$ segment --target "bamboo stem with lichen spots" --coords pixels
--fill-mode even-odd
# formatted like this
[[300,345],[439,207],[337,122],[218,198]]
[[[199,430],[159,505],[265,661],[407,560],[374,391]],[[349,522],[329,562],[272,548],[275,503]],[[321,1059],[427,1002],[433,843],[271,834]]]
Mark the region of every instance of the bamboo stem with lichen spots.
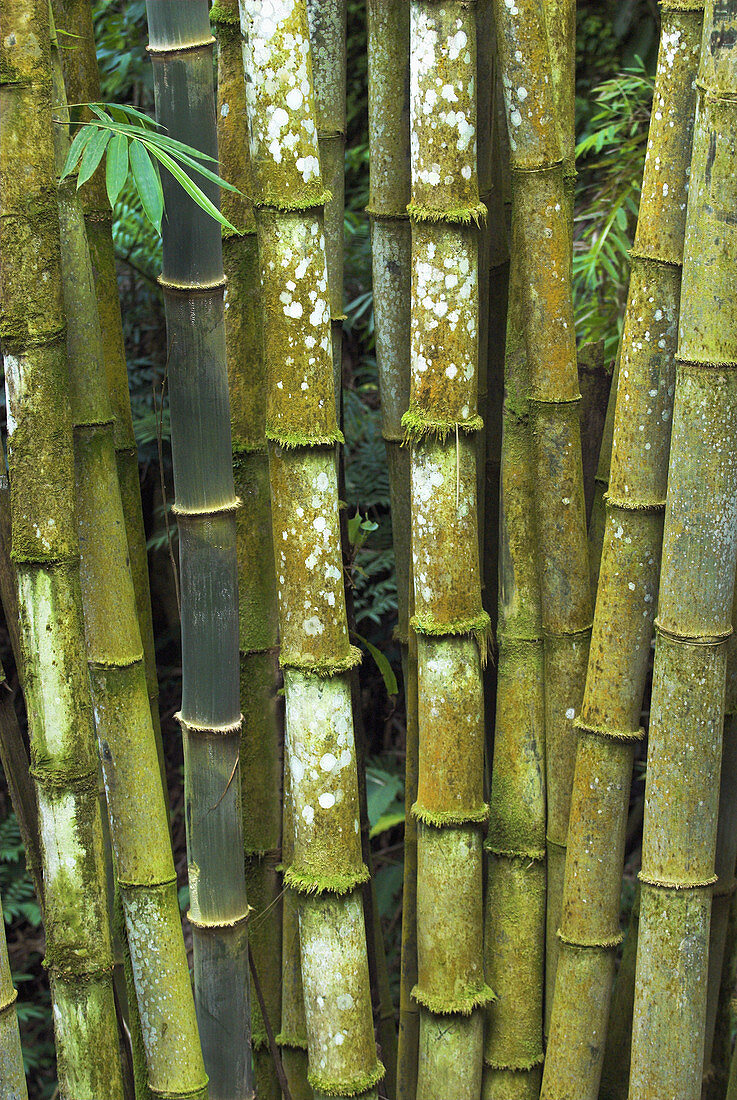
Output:
[[14,988],[8,955],[1,899],[0,900],[0,1085],[2,1096],[8,1100],[28,1100],[28,1097],[16,1008],[17,992]]
[[[89,675],[110,826],[116,883],[122,898],[139,1016],[147,1020],[143,1032],[150,1089],[174,1097],[204,1095],[206,1085],[180,919],[175,872],[149,698],[134,587],[129,564],[125,520],[118,481],[112,413],[105,373],[105,357],[91,259],[81,204],[72,177],[58,185],[64,303],[67,321],[66,338],[74,441],[77,517],[81,554],[81,585]],[[56,168],[62,173],[69,147],[65,93],[58,52],[53,49]],[[161,984],[162,970],[168,976],[165,990]]]
[[[178,718],[183,731],[188,865],[190,893],[189,919],[193,933],[195,1003],[211,1098],[252,1095],[248,949],[240,758],[241,733],[236,512],[239,506],[234,486],[224,319],[224,277],[220,225],[185,193],[168,172],[162,172],[166,214],[163,224],[163,286],[167,324],[172,453],[180,550],[182,647],[182,704]],[[213,84],[212,39],[207,0],[146,0],[157,120],[171,137],[189,142],[217,160],[216,103]],[[219,203],[218,187],[209,180],[198,181],[212,202]]]
[[545,920],[545,789],[543,645],[539,581],[535,552],[534,523],[534,480],[523,327],[520,252],[513,249],[506,350],[504,415],[502,445],[501,545],[499,583],[497,704],[492,775],[489,830],[485,848],[489,856],[485,922],[485,974],[498,999],[487,1007],[482,1100],[538,1100],[543,1056],[543,1008]]
[[566,842],[576,743],[572,720],[582,699],[591,630],[591,606],[580,438],[578,377],[571,289],[571,249],[566,179],[553,91],[554,79],[542,0],[495,1],[497,36],[508,121],[514,221],[518,228],[523,267],[524,330],[529,374],[529,401],[536,485],[535,505],[545,662],[545,730],[547,786],[547,846],[546,1023],[548,1019],[558,955],[557,931],[561,906]]
[[594,626],[586,687],[577,726],[580,734],[573,791],[560,937],[562,945],[543,1083],[542,1097],[595,1100],[599,1089],[617,946],[620,942],[619,909],[629,795],[636,742],[643,736],[639,720],[649,661],[658,586],[673,397],[686,198],[695,97],[693,83],[698,61],[701,13],[664,5],[662,38],[638,225],[633,252],[622,346],[605,527]]
[[[113,214],[107,198],[102,167],[94,174],[80,193],[93,271],[107,382],[114,421],[113,428],[116,462],[140,634],[143,646],[148,695],[162,779],[166,783],[158,701],[159,697],[152,619],[146,541],[141,500],[137,446],[133,428],[126,358],[112,236]],[[98,102],[101,96],[99,72],[95,47],[91,0],[53,0],[57,24],[72,35],[73,48],[60,50],[68,103],[75,104]],[[89,110],[82,110],[82,119],[91,117]]]
[[[252,206],[244,76],[237,0],[219,0],[209,14],[218,40],[218,143],[222,176],[239,188],[241,194],[222,191],[222,211],[239,232],[223,230],[223,261],[226,278],[225,322],[235,489],[241,504],[236,517],[238,556],[240,674],[240,694],[243,723],[240,752],[243,819],[247,893],[250,910],[250,945],[270,1021],[276,1031],[281,1017],[282,951],[281,823],[282,811],[282,714],[278,694],[281,679],[278,666],[278,620],[272,536],[267,444],[265,435],[266,369],[262,356],[260,282],[255,220]],[[258,1100],[277,1100],[281,1095],[258,1000],[251,997],[251,1042],[254,1055],[254,1083]]]
[[717,879],[714,873],[728,638],[730,634],[737,548],[737,196],[734,185],[737,150],[737,13],[732,6],[708,0],[705,9],[686,221],[674,409],[663,542],[644,813],[640,914],[629,1096],[634,1100],[676,1096],[694,1100],[702,1094],[711,887]]
[[369,213],[371,228],[373,296],[383,435],[387,452],[398,609],[396,635],[401,651],[406,703],[405,816],[400,977],[399,1036],[397,1060],[397,1093],[399,1100],[414,1100],[416,1088],[419,1014],[410,993],[417,980],[416,943],[416,823],[411,811],[417,788],[416,642],[410,636],[410,563],[409,452],[403,445],[401,419],[409,404],[410,291],[411,232],[406,210],[410,195],[409,112],[409,5],[370,0],[367,6],[368,32],[368,82],[370,181]]
[[268,378],[266,433],[268,437],[275,559],[286,704],[286,750],[293,807],[294,851],[284,881],[297,895],[310,1083],[317,1094],[376,1096],[375,1087],[383,1075],[374,1040],[363,907],[359,888],[368,874],[361,856],[357,771],[348,673],[360,656],[349,643],[343,583],[334,444],[343,440],[336,421],[328,281],[322,209],[327,197],[321,174],[305,0],[282,0],[267,7],[254,0],[240,0],[255,209],[262,280],[264,319],[263,336]]
[[483,667],[488,643],[489,617],[482,608],[479,562],[475,433],[482,427],[478,411],[478,222],[486,213],[478,194],[476,143],[476,31],[473,5],[416,1],[410,7],[410,99],[412,263],[411,402],[401,421],[411,445],[411,522],[414,611],[411,624],[417,634],[419,751],[418,793],[413,812],[417,820],[417,945],[418,979],[412,995],[420,1006],[418,1094],[424,1100],[453,1096],[460,1100],[477,1096],[481,1086],[483,1007],[494,995],[484,981],[482,955],[482,871],[481,826],[489,811],[483,800]]
[[102,829],[97,792],[97,757],[84,647],[79,551],[74,501],[74,468],[51,113],[52,91],[48,0],[2,0],[2,76],[3,124],[1,133],[2,179],[3,294],[0,327],[4,355],[11,493],[13,560],[16,567],[33,774],[36,784],[44,878],[44,924],[54,1017],[59,1082],[62,1095],[123,1097],[111,972],[112,958],[107,918]]

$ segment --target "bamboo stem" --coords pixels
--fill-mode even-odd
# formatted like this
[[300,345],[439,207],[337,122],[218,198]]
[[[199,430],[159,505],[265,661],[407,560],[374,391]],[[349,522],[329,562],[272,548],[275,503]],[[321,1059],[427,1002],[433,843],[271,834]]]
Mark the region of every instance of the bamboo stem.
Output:
[[6,1100],[28,1100],[27,1089],[16,1010],[17,992],[13,985],[9,962],[1,900],[0,901],[0,1095]]
[[737,13],[729,6],[710,1],[705,8],[685,237],[677,370],[662,559],[648,757],[641,879],[642,887],[629,1096],[633,1099],[670,1096],[694,1100],[701,1095],[703,1065],[709,930],[716,838],[727,647],[734,590],[737,529],[737,214],[734,187],[734,165],[737,152],[737,58],[732,47],[737,29]]
[[[240,672],[240,694],[243,723],[240,754],[247,897],[251,911],[249,940],[271,1024],[278,1030],[281,1013],[282,957],[282,885],[278,867],[282,860],[282,771],[283,711],[277,694],[282,682],[278,666],[278,622],[265,425],[267,370],[262,354],[260,279],[255,220],[250,198],[252,189],[246,116],[244,75],[237,0],[221,0],[209,12],[218,40],[218,142],[222,175],[240,189],[241,195],[223,191],[222,211],[239,232],[223,231],[223,266],[228,281],[225,318],[235,489],[242,504],[237,513]],[[254,1054],[254,1083],[258,1100],[278,1100],[281,1094],[260,1008],[254,996],[251,1005],[251,1041]]]
[[628,927],[624,936],[622,955],[613,990],[606,1035],[606,1046],[601,1075],[600,1100],[627,1100],[630,1068],[636,958],[639,929],[640,895],[640,885],[637,881]]
[[361,857],[358,790],[349,676],[359,656],[349,643],[343,583],[334,444],[342,440],[336,420],[328,280],[322,208],[327,196],[321,175],[306,5],[303,0],[279,0],[267,7],[254,0],[241,0],[240,8],[264,313],[264,354],[268,372],[267,424],[281,648],[286,700],[286,753],[293,804],[294,850],[284,881],[297,894],[301,964],[309,1058],[309,1082],[317,1094],[376,1096],[375,1086],[384,1074],[375,1050],[361,885],[368,873]]
[[694,103],[693,82],[697,64],[701,18],[699,10],[685,11],[681,2],[663,6],[663,29],[639,219],[634,249],[623,336],[605,529],[590,661],[584,698],[577,724],[580,735],[573,792],[561,927],[561,976],[556,989],[542,1092],[544,1098],[587,1100],[598,1096],[617,946],[620,941],[619,908],[629,794],[636,743],[643,735],[639,721],[647,672],[657,597],[674,380],[684,222]]
[[[72,177],[59,186],[59,212],[68,363],[74,440],[77,515],[81,554],[81,585],[85,622],[86,649],[115,866],[115,887],[121,891],[139,1015],[145,1019],[144,1038],[150,1088],[156,1092],[185,1097],[207,1093],[180,921],[175,874],[150,703],[116,461],[112,411],[108,395],[105,362],[92,265],[81,204]],[[60,63],[56,60],[54,78],[56,167],[61,175],[68,151],[66,102]],[[162,970],[168,977],[162,988]]]
[[66,356],[51,113],[52,94],[48,0],[4,0],[2,52],[3,122],[0,142],[2,158],[3,294],[0,328],[4,357],[9,436],[13,557],[17,573],[33,773],[36,783],[44,876],[46,955],[52,992],[60,1089],[62,1097],[103,1095],[112,1100],[122,1100],[123,1092],[111,974],[112,958],[106,911],[101,820],[97,798],[97,760],[86,664],[79,573],[79,550],[74,503],[74,463]]
[[0,762],[6,779],[23,844],[26,868],[32,880],[39,904],[43,909],[43,882],[36,793],[29,769],[30,764],[15,709],[11,690],[7,682],[4,669],[0,663]]
[[[240,708],[236,517],[239,504],[234,487],[224,323],[224,278],[220,226],[166,173],[162,174],[167,215],[163,225],[163,284],[169,349],[169,385],[176,514],[179,526],[182,617],[182,707],[178,716],[184,738],[185,790],[190,900],[189,919],[193,929],[195,1005],[212,1099],[252,1095],[248,949],[240,764],[242,718]],[[147,0],[157,120],[171,137],[192,143],[201,151],[217,159],[217,134],[208,0]],[[217,186],[202,180],[202,187],[214,203],[219,201]]]
[[609,488],[613,441],[615,412],[617,397],[621,355],[621,339],[620,339],[612,377],[594,484],[594,494],[588,530],[588,540],[590,583],[592,598],[595,602],[597,593],[606,526],[606,498]]

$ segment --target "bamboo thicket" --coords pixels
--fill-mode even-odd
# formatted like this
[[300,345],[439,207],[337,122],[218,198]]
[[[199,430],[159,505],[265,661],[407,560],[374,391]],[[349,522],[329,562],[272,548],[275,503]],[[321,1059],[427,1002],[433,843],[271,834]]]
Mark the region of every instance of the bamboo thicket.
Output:
[[[278,868],[281,858],[282,721],[279,698],[278,627],[265,422],[266,404],[266,373],[261,344],[261,310],[256,226],[250,199],[251,190],[244,76],[237,0],[221,0],[209,12],[218,40],[218,141],[221,173],[243,193],[222,192],[222,211],[239,232],[223,229],[223,263],[227,281],[225,319],[235,490],[241,504],[236,515],[238,563],[241,710],[243,714],[240,757],[247,896],[250,908],[249,941],[271,1024],[277,1032],[281,1013],[282,886]],[[254,1054],[254,1085],[259,1100],[278,1100],[280,1093],[258,1000],[251,996],[251,1041]]]
[[685,10],[681,3],[663,5],[663,27],[637,232],[634,245],[622,343],[604,535],[591,651],[584,698],[577,724],[579,739],[572,802],[560,937],[562,944],[543,1085],[544,1097],[596,1098],[599,1087],[617,946],[620,942],[619,907],[630,787],[636,743],[643,736],[640,721],[657,599],[675,370],[685,210],[695,98],[693,87],[699,56],[701,11]]
[[[182,639],[182,703],[179,717],[184,739],[185,793],[190,901],[189,919],[193,929],[195,1002],[211,1097],[250,1096],[252,1086],[246,896],[239,760],[241,733],[236,525],[237,500],[234,488],[224,321],[224,279],[220,225],[188,196],[168,173],[164,173],[163,269],[161,278],[167,317],[172,453],[180,555]],[[187,141],[204,153],[217,159],[216,116],[208,0],[147,0],[157,120],[172,138]],[[201,186],[213,203],[219,201],[217,186],[204,179]]]
[[[93,273],[81,204],[72,177],[60,184],[58,193],[64,304],[67,323],[66,337],[74,443],[77,518],[81,553],[81,583],[88,667],[110,827],[117,889],[121,892],[139,1016],[146,1021],[143,1032],[149,1087],[155,1092],[190,1097],[206,1087],[180,919],[176,879],[149,696],[117,469],[112,410],[107,389],[104,354]],[[65,125],[68,121],[61,70],[57,64],[54,76],[56,166],[61,175],[69,148]]]
[[476,33],[474,8],[461,3],[420,3],[410,7],[410,100],[412,263],[411,400],[402,422],[411,445],[411,522],[414,613],[410,625],[417,634],[419,751],[418,790],[413,812],[417,820],[417,984],[412,994],[420,1005],[418,1096],[470,1098],[480,1093],[484,1005],[493,995],[484,981],[482,958],[482,868],[481,827],[489,811],[483,800],[483,700],[482,667],[488,643],[489,619],[482,607],[479,562],[475,433],[482,427],[478,411],[478,222],[486,210],[479,201],[476,156]]
[[293,808],[294,850],[284,881],[298,896],[301,963],[309,1057],[309,1080],[316,1092],[344,1096],[367,1092],[371,1097],[383,1073],[374,1044],[363,905],[359,888],[368,874],[361,855],[357,772],[349,673],[359,659],[348,638],[339,529],[335,444],[343,440],[336,421],[328,281],[322,209],[327,197],[321,176],[306,6],[303,0],[282,0],[267,7],[253,0],[241,0],[246,96],[263,296],[263,344],[268,377],[266,432],[268,439],[281,650],[286,702],[286,751]]
[[550,59],[543,6],[540,0],[517,0],[512,4],[495,0],[497,35],[509,133],[514,223],[518,229],[523,268],[522,291],[529,384],[528,397],[534,460],[536,532],[545,664],[545,730],[547,797],[547,848],[546,1021],[549,1017],[558,951],[558,931],[576,739],[572,721],[582,699],[591,628],[591,612],[579,418],[579,394],[571,287],[569,197],[553,92],[554,70]]
[[27,1091],[16,1008],[17,992],[13,985],[8,955],[2,906],[0,900],[0,1094],[4,1100],[27,1100]]
[[13,559],[18,581],[25,691],[31,740],[32,770],[36,783],[43,867],[46,958],[52,994],[60,1089],[62,1097],[99,1095],[121,1100],[123,1093],[111,975],[112,959],[107,917],[102,828],[97,792],[98,765],[86,664],[79,570],[79,550],[74,501],[74,462],[67,364],[51,110],[52,97],[48,0],[4,0],[2,7],[2,190],[3,292],[0,331],[4,355],[11,493]]
[[737,547],[737,198],[734,168],[737,151],[737,13],[732,6],[709,0],[705,9],[686,224],[674,409],[664,530],[648,755],[641,878],[641,901],[629,1094],[632,1100],[673,1095],[693,1100],[701,1095],[704,1050],[709,930],[714,872],[728,637],[730,633]]

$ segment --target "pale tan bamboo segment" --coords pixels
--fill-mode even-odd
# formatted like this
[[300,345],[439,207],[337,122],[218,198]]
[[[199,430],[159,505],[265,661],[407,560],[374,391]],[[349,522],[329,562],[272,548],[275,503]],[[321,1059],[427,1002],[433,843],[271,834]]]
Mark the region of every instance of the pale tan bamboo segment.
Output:
[[14,987],[9,962],[2,905],[0,900],[0,1096],[5,1100],[27,1100],[28,1097],[16,1008],[17,992]]
[[576,737],[572,721],[582,699],[592,620],[578,406],[579,397],[571,287],[571,259],[568,207],[544,9],[541,0],[517,0],[512,4],[495,0],[498,42],[508,121],[514,218],[518,220],[524,273],[523,286],[530,411],[537,482],[536,515],[545,656],[548,880],[546,954],[546,1017],[548,1021],[559,946],[556,935],[560,912],[570,800],[575,760]]
[[734,167],[737,150],[737,11],[710,0],[705,9],[687,213],[678,349],[678,365],[665,518],[648,757],[641,879],[642,886],[629,1097],[642,1100],[669,1095],[697,1100],[702,1087],[711,892],[714,875],[727,646],[731,625],[737,550],[737,196]]

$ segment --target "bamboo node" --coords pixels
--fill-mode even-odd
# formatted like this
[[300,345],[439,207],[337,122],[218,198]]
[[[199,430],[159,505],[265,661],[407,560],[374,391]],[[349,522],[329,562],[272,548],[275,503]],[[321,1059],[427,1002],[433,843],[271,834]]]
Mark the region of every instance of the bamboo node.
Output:
[[313,436],[306,432],[297,432],[293,431],[286,433],[275,428],[271,428],[267,425],[265,435],[268,440],[282,448],[288,450],[320,446],[333,446],[337,444],[343,445],[345,441],[343,434],[338,428],[333,431],[320,433]]
[[16,989],[12,988],[9,999],[1,1003],[0,1004],[0,1015],[10,1010],[14,1005],[18,997],[18,993]]
[[186,719],[183,716],[181,711],[176,711],[174,717],[182,729],[198,735],[226,736],[238,733],[241,731],[243,723],[243,716],[242,714],[233,722],[215,726],[211,725],[206,726]]
[[160,57],[171,56],[212,47],[216,40],[212,35],[207,38],[196,42],[179,45],[175,47],[148,45],[146,47],[147,52],[152,56],[152,60]]
[[280,1031],[275,1037],[275,1041],[278,1046],[290,1049],[301,1050],[307,1051],[308,1047],[307,1038],[299,1036],[292,1036]]
[[467,824],[482,823],[489,819],[489,806],[483,802],[479,808],[467,810],[431,810],[415,802],[411,808],[411,815],[424,824],[437,828],[442,828],[448,826],[462,826]]
[[241,925],[246,925],[248,921],[250,913],[254,910],[249,906],[244,914],[229,920],[205,921],[192,915],[191,908],[187,910],[186,916],[189,924],[202,931],[207,932],[217,933],[223,930],[229,930],[234,929]]
[[157,281],[165,293],[188,297],[210,295],[217,291],[224,292],[227,285],[226,276],[208,283],[187,284],[167,280],[163,274],[157,277]]
[[436,994],[424,992],[417,983],[411,991],[411,997],[419,1004],[426,1008],[435,1015],[452,1015],[456,1014],[470,1016],[475,1009],[491,1003],[497,1000],[497,996],[491,988],[484,983],[478,990],[468,990],[463,996],[451,998]]
[[702,880],[694,880],[690,881],[661,879],[650,875],[646,872],[642,870],[638,874],[639,880],[645,884],[660,888],[676,890],[706,889],[711,887],[719,880],[715,874]]
[[213,507],[201,508],[190,508],[174,503],[171,508],[172,513],[180,520],[194,519],[193,520],[226,514],[237,511],[242,505],[241,499],[237,497]]
[[519,1073],[528,1072],[540,1065],[544,1064],[545,1056],[542,1049],[539,1054],[532,1057],[530,1059],[511,1062],[501,1062],[484,1056],[484,1065],[495,1070],[514,1072]]
[[77,793],[98,791],[98,772],[96,767],[89,770],[79,771],[71,766],[64,766],[58,763],[52,768],[38,759],[33,752],[32,746],[32,762],[28,772],[43,790],[65,792],[69,790]]
[[435,637],[466,635],[474,637],[479,647],[482,667],[486,665],[492,641],[491,621],[487,611],[481,610],[476,616],[443,622],[439,622],[428,616],[415,614],[410,619],[410,626],[417,634]]
[[280,656],[280,664],[282,668],[293,669],[305,673],[311,673],[321,678],[327,678],[347,672],[361,664],[363,658],[361,650],[350,644],[347,656],[337,659],[320,658],[320,659],[307,658],[282,652]]
[[522,850],[499,848],[488,842],[484,843],[484,850],[497,859],[517,860],[521,862],[544,862],[547,854],[544,849],[524,849]]
[[535,405],[564,406],[570,406],[579,404],[583,396],[579,393],[569,398],[548,398],[539,396],[529,391],[527,395],[527,400],[530,404]]
[[731,627],[727,630],[709,635],[694,635],[682,633],[663,626],[660,620],[657,616],[654,621],[654,626],[657,633],[667,639],[695,646],[716,646],[725,644],[734,632]]
[[405,430],[403,445],[417,445],[428,439],[433,439],[444,443],[451,434],[456,433],[460,430],[466,432],[477,432],[483,430],[483,421],[479,414],[463,420],[445,420],[437,418],[430,418],[420,410],[410,408],[403,414],[401,422]]
[[412,222],[429,222],[468,225],[473,224],[478,227],[481,222],[485,222],[487,215],[487,209],[483,202],[479,202],[472,206],[465,206],[440,210],[420,203],[410,202],[407,207],[407,215]]
[[303,872],[290,867],[284,871],[284,884],[302,895],[316,895],[328,893],[343,895],[350,893],[356,888],[369,880],[370,874],[366,865],[362,863],[360,869],[343,874],[323,875]]
[[582,733],[589,734],[622,742],[634,742],[644,739],[645,735],[645,730],[641,727],[636,730],[629,730],[613,728],[588,723],[583,720],[581,716],[577,716],[574,720],[573,724],[575,729]]
[[349,1078],[329,1078],[309,1069],[307,1074],[308,1082],[312,1087],[314,1092],[336,1097],[358,1096],[370,1090],[384,1078],[386,1072],[383,1063],[377,1060],[375,1067],[370,1071],[357,1074]]
[[559,928],[556,933],[558,939],[564,944],[570,947],[585,949],[595,949],[610,950],[615,949],[623,942],[624,935],[620,932],[608,937],[604,937],[599,940],[589,940],[583,941],[574,939],[568,936]]
[[616,508],[625,511],[635,511],[655,513],[664,511],[666,503],[664,499],[639,500],[625,499],[615,497],[609,490],[604,493],[603,498],[607,508]]

